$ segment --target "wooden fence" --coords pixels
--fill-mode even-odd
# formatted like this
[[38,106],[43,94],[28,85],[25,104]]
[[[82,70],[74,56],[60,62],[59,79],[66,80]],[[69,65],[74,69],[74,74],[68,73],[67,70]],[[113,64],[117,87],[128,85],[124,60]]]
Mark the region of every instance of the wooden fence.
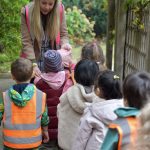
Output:
[[122,0],[117,0],[116,7],[117,12],[116,19],[116,29],[115,48],[115,52],[114,69],[122,78],[122,79],[131,72],[136,71],[142,70],[150,72],[150,8],[148,8],[143,12],[143,16],[142,21],[144,24],[144,30],[142,30],[138,29],[134,24],[133,26],[133,20],[135,19],[135,15],[133,11],[129,8],[128,11],[125,10],[123,5]]

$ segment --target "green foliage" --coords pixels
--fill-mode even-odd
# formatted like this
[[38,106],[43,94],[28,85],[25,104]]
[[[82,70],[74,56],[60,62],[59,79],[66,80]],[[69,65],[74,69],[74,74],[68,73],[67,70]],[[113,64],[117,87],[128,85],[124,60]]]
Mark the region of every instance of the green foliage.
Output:
[[86,41],[91,40],[89,39],[94,38],[95,34],[93,32],[94,21],[90,22],[86,16],[82,13],[82,11],[75,6],[72,9],[68,8],[66,12],[66,19],[68,28],[68,32],[70,37],[70,40],[71,38],[73,42],[79,44]]
[[126,0],[125,3],[125,7],[127,8],[131,8],[133,11],[135,15],[135,19],[133,21],[133,25],[138,27],[139,29],[143,30],[144,28],[144,24],[142,20],[143,16],[143,14],[145,10],[149,5],[150,7],[150,0]]
[[107,0],[92,0],[94,1],[90,0],[62,0],[66,8],[73,8],[71,7],[76,6],[80,9],[81,9],[84,14],[88,17],[90,21],[94,21],[95,22],[94,26],[94,30],[97,36],[101,36],[106,35],[107,18],[107,9],[106,11],[107,5]]
[[68,8],[72,8],[73,6],[77,6],[78,8],[80,0],[62,0],[63,4],[64,4],[66,9]]
[[107,5],[107,1],[105,0],[95,0],[93,1],[89,0],[81,0],[79,5],[82,9],[83,13],[85,13],[87,17],[91,20],[95,21],[94,30],[97,36],[102,36],[106,34],[107,18],[107,11],[106,9]]
[[7,0],[1,0],[0,5],[0,29],[1,27],[0,34],[0,45],[4,48],[3,50],[5,54],[0,54],[0,61],[3,62],[12,60],[16,56],[17,58],[20,48],[21,50],[21,46],[20,29],[20,24],[21,16],[20,18],[21,7],[28,3],[28,0],[11,0],[13,1]]

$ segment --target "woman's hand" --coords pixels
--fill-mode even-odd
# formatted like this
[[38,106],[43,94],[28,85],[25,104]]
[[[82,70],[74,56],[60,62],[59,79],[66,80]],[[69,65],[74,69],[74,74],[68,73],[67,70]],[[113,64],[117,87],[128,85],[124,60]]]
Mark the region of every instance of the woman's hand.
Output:
[[49,140],[48,127],[49,126],[44,126],[46,127],[42,127],[42,131],[43,139],[43,143],[47,143]]
[[66,43],[62,45],[61,49],[63,49],[68,50],[68,51],[72,49],[72,46],[68,43]]
[[39,66],[34,66],[33,69],[35,77],[40,77],[41,76],[41,72],[39,68],[37,67]]
[[43,133],[43,143],[45,143],[49,142],[49,136],[48,131],[43,131],[42,135]]

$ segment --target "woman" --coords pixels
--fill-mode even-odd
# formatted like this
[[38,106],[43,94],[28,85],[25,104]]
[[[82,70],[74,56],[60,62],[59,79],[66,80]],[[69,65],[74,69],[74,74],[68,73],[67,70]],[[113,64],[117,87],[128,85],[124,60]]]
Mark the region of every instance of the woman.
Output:
[[42,65],[43,53],[49,49],[53,49],[57,50],[58,49],[62,49],[71,50],[71,47],[68,41],[68,36],[64,11],[63,5],[58,2],[58,0],[34,0],[34,1],[30,3],[25,7],[22,8],[21,15],[21,23],[22,43],[23,47],[22,51],[21,56],[29,59],[33,62],[37,62],[38,66],[34,67],[35,75],[39,76],[41,72],[43,69]]

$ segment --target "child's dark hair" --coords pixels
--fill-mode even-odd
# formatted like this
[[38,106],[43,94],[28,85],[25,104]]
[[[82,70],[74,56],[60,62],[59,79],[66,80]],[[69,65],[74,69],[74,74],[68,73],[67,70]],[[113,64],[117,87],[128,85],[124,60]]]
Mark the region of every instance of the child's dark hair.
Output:
[[91,42],[86,44],[85,44],[82,49],[81,55],[81,59],[87,59],[92,60],[98,62],[103,65],[104,65],[105,61],[105,60],[102,48],[100,46],[97,42]]
[[113,71],[110,70],[106,70],[101,72],[98,74],[97,82],[95,82],[95,91],[98,88],[99,89],[101,94],[100,93],[100,97],[105,99],[107,100],[114,99],[118,99],[122,98],[121,84],[118,76],[116,75],[115,74]]
[[75,77],[76,82],[84,86],[89,86],[94,85],[94,82],[99,71],[99,68],[96,62],[91,60],[88,60],[84,59],[86,60],[81,60],[76,64],[74,77]]
[[130,107],[134,107],[138,109],[140,109],[147,103],[149,98],[150,98],[150,74],[149,74],[145,72],[134,72],[130,74],[125,78],[123,85],[123,96],[126,101],[127,99],[128,104]]
[[27,59],[21,58],[20,58],[16,60],[11,64],[11,73],[15,79],[16,80],[20,82],[24,82],[30,80],[32,76],[33,70],[33,66],[31,61]]

